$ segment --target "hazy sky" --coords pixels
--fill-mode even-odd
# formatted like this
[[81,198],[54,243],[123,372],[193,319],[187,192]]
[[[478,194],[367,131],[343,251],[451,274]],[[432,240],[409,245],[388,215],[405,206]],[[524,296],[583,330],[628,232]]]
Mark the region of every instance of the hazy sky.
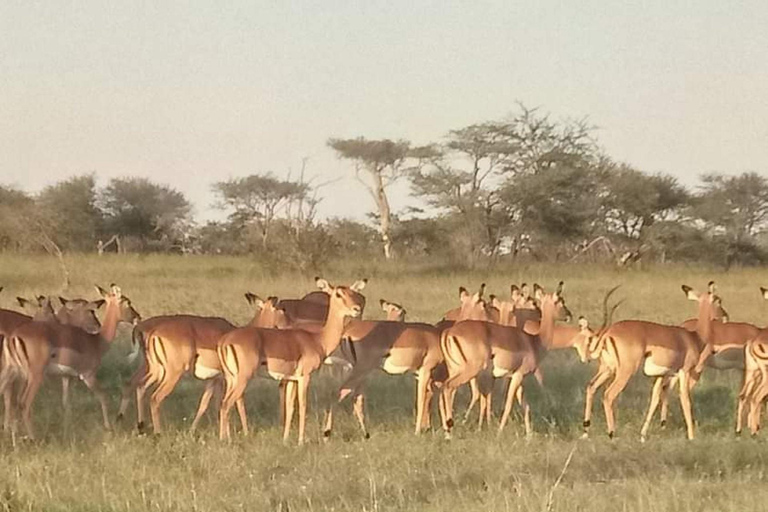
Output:
[[[348,164],[337,160],[325,144],[328,137],[408,138],[419,144],[437,140],[449,129],[505,116],[518,101],[550,111],[555,117],[586,117],[599,128],[598,139],[608,154],[648,171],[667,171],[691,185],[702,171],[768,171],[768,4],[764,1],[601,1],[345,2],[334,1],[124,2],[3,0],[0,4],[0,182],[33,191],[64,177],[94,171],[102,184],[113,176],[144,176],[179,188],[195,203],[199,217],[211,216],[211,182],[265,170],[281,175],[299,168],[303,157],[309,157],[308,170],[324,180],[343,175],[345,179],[324,190],[323,214],[361,217],[373,205],[352,177]],[[392,200],[397,208],[409,202],[403,186]]]

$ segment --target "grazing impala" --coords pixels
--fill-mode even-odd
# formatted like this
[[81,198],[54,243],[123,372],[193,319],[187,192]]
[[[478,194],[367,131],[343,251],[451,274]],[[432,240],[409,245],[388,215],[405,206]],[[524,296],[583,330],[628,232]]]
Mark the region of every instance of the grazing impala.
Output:
[[[351,370],[340,388],[339,402],[350,396],[354,401],[354,411],[365,437],[369,437],[365,424],[364,413],[364,384],[369,374],[376,369],[381,369],[389,374],[404,374],[412,371],[416,374],[417,388],[415,432],[420,433],[428,423],[429,405],[434,370],[443,360],[439,345],[439,331],[432,325],[421,323],[404,323],[405,310],[398,305],[381,300],[381,306],[388,315],[387,321],[363,321],[351,320],[344,331],[341,344],[330,356],[332,360],[349,366]],[[328,412],[324,433],[325,438],[331,436],[333,411],[332,407]]]
[[103,355],[109,347],[116,334],[117,327],[119,322],[134,323],[140,318],[127,297],[123,296],[119,288],[113,284],[109,292],[97,287],[105,301],[105,317],[98,333],[90,333],[78,327],[51,322],[31,322],[21,325],[13,334],[8,345],[8,353],[20,371],[25,381],[25,387],[21,397],[21,413],[29,438],[34,437],[31,419],[31,409],[37,393],[47,371],[80,378],[96,396],[101,405],[105,428],[110,428],[106,398],[99,386],[96,376]]
[[562,284],[554,294],[547,294],[539,287],[535,286],[535,294],[542,306],[542,320],[534,334],[527,333],[521,329],[490,323],[482,301],[482,291],[463,299],[461,320],[441,334],[441,344],[449,375],[443,387],[445,395],[445,414],[443,425],[448,438],[453,424],[452,416],[453,400],[456,388],[471,379],[476,377],[480,393],[480,426],[484,417],[490,417],[491,395],[494,378],[509,378],[510,383],[499,427],[500,432],[507,422],[515,397],[522,404],[524,414],[526,434],[531,434],[530,408],[524,398],[523,378],[531,373],[541,380],[538,365],[542,350],[542,343],[552,342],[555,318],[569,315],[562,299]]
[[226,384],[226,389],[220,412],[220,438],[226,439],[230,436],[229,413],[233,405],[242,398],[248,382],[260,368],[264,367],[271,378],[288,383],[280,391],[286,395],[283,401],[285,410],[281,415],[284,419],[284,441],[288,438],[296,399],[298,399],[299,419],[299,444],[304,443],[308,388],[312,374],[320,368],[326,358],[339,346],[347,317],[360,317],[364,304],[358,292],[364,286],[364,282],[358,281],[349,287],[341,286],[328,286],[325,291],[330,297],[327,319],[319,333],[294,328],[285,330],[254,328],[242,328],[229,332],[221,339],[217,349]]
[[[194,431],[209,405],[216,388],[222,386],[221,368],[216,351],[218,340],[236,327],[227,320],[217,317],[202,317],[190,315],[176,315],[149,318],[134,328],[134,341],[143,351],[142,363],[124,389],[118,418],[123,417],[128,405],[131,392],[136,390],[137,406],[137,426],[140,433],[145,427],[143,399],[147,389],[157,385],[150,398],[150,409],[154,432],[159,433],[162,429],[160,407],[162,403],[173,390],[181,377],[190,370],[196,378],[207,381],[190,429]],[[284,313],[277,305],[277,297],[270,297],[265,301],[250,292],[245,294],[246,299],[254,308],[254,316],[247,326],[260,327],[285,327],[288,323]]]
[[[583,358],[600,359],[600,365],[597,373],[587,386],[585,403],[584,430],[586,437],[591,421],[591,411],[594,395],[598,389],[613,377],[603,396],[603,404],[609,438],[613,438],[615,431],[614,403],[633,375],[642,367],[645,375],[654,379],[649,407],[641,431],[641,440],[645,440],[654,414],[660,403],[664,389],[673,375],[679,378],[680,399],[686,424],[688,439],[694,439],[694,428],[690,389],[698,378],[710,350],[697,334],[677,326],[663,325],[645,321],[627,320],[607,325],[607,314],[604,327],[589,339]],[[714,300],[712,294],[700,303],[700,318],[710,318]],[[603,305],[606,312],[607,299],[607,295]]]

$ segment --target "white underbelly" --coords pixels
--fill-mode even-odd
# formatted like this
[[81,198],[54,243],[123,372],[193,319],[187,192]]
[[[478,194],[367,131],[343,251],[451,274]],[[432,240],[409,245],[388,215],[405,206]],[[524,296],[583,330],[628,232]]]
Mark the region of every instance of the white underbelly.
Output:
[[674,372],[671,368],[655,364],[650,357],[645,359],[644,366],[644,372],[646,376],[653,377],[658,377],[672,374]]
[[50,363],[46,368],[47,373],[64,376],[78,377],[79,373],[73,368],[65,365],[54,363]]
[[511,371],[503,368],[501,368],[494,366],[492,372],[493,377],[496,378],[501,378],[507,376],[511,373]]
[[382,368],[385,372],[389,374],[398,375],[406,373],[412,369],[408,366],[399,366],[392,363],[389,358],[386,358],[383,363]]
[[198,362],[196,362],[194,369],[194,375],[199,379],[203,380],[207,380],[216,377],[221,374],[221,369],[211,368],[203,365]]

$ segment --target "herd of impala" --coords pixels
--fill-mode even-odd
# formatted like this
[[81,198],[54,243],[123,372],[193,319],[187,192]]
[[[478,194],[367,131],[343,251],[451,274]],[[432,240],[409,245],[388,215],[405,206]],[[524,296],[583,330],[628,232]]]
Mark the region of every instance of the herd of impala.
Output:
[[[332,435],[334,405],[349,398],[364,436],[368,437],[364,412],[365,382],[376,368],[391,374],[416,374],[415,432],[430,428],[431,405],[436,402],[446,438],[452,434],[455,391],[465,383],[472,389],[465,421],[478,404],[478,426],[491,421],[494,380],[505,379],[508,385],[498,428],[503,430],[515,401],[522,408],[526,435],[532,432],[530,408],[525,397],[525,376],[532,375],[542,384],[540,363],[548,351],[574,347],[583,363],[598,360],[598,371],[586,386],[584,436],[588,433],[595,392],[608,382],[602,398],[609,437],[615,433],[614,403],[638,369],[654,380],[649,407],[640,434],[644,441],[657,408],[661,407],[661,424],[666,424],[669,388],[677,385],[689,440],[695,436],[690,392],[706,366],[717,369],[743,369],[744,377],[736,411],[736,432],[741,433],[745,413],[751,433],[759,431],[762,404],[768,396],[768,329],[729,321],[712,281],[702,294],[683,284],[684,295],[698,304],[698,315],[677,326],[634,320],[611,323],[618,302],[608,307],[614,288],[603,297],[603,324],[594,330],[582,316],[576,326],[557,323],[571,318],[563,296],[563,283],[552,293],[536,285],[512,286],[510,298],[484,297],[484,285],[474,294],[459,288],[460,304],[436,324],[406,322],[403,306],[383,300],[379,301],[388,318],[383,321],[359,320],[366,303],[362,293],[367,280],[336,287],[317,277],[318,290],[298,299],[260,298],[248,292],[245,296],[254,309],[254,318],[241,328],[222,318],[187,315],[160,316],[142,320],[128,299],[115,284],[108,290],[96,287],[102,298],[96,301],[39,296],[34,300],[16,299],[31,315],[0,308],[0,389],[4,402],[4,429],[15,431],[18,415],[29,438],[34,438],[31,408],[47,373],[61,378],[64,414],[68,416],[70,379],[81,379],[100,401],[105,429],[110,427],[107,400],[96,379],[101,359],[115,337],[119,322],[133,325],[134,355],[140,355],[139,366],[123,389],[118,419],[123,417],[135,392],[139,431],[145,430],[144,396],[148,391],[153,432],[162,431],[160,405],[187,372],[206,383],[191,429],[195,429],[214,396],[220,396],[219,434],[222,439],[230,438],[230,411],[236,405],[243,433],[249,432],[244,397],[248,381],[257,374],[278,380],[283,440],[288,438],[295,409],[298,404],[298,441],[304,443],[308,392],[312,376],[326,363],[344,368],[343,381],[325,413],[323,436]],[[99,322],[95,311],[104,308],[103,322]],[[763,298],[768,300],[768,289],[760,288]]]

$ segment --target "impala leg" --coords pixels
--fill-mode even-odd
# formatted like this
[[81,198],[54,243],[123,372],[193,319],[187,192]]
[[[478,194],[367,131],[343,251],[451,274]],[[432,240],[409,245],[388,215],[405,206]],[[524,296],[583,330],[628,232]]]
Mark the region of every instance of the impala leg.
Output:
[[110,430],[111,426],[109,420],[109,414],[106,394],[102,390],[96,378],[95,373],[90,375],[81,377],[86,386],[93,392],[100,404],[102,409],[103,421],[105,429]]
[[279,417],[280,425],[284,426],[285,422],[286,400],[286,389],[288,381],[286,380],[280,380],[278,384],[279,398]]
[[299,422],[299,437],[298,444],[300,445],[304,444],[305,438],[305,432],[307,408],[308,389],[310,381],[310,375],[305,375],[298,378],[296,385],[298,394]]
[[24,389],[22,393],[22,397],[20,401],[21,415],[27,434],[30,439],[34,439],[33,425],[31,418],[32,407],[37,394],[43,382],[42,369],[39,375],[36,373],[29,374],[27,377],[27,381]]
[[660,424],[662,428],[666,427],[669,411],[669,390],[674,388],[678,384],[678,379],[677,375],[676,375],[667,380],[666,385],[662,385],[661,394],[661,413]]
[[424,412],[422,418],[422,431],[431,429],[431,413],[433,400],[435,396],[432,378],[430,376],[429,382],[426,388],[425,403],[425,407]]
[[514,372],[511,377],[505,403],[504,409],[499,426],[499,432],[501,432],[507,423],[518,388],[522,385],[523,375],[519,372]]
[[483,372],[469,382],[475,382],[476,389],[479,395],[479,406],[478,430],[482,429],[483,423],[486,418],[489,419],[488,423],[490,426],[490,412],[494,381],[493,377],[488,372]]
[[354,413],[357,419],[365,439],[369,439],[370,435],[367,430],[365,423],[364,404],[365,396],[362,392],[358,392],[354,400]]
[[750,372],[745,370],[743,379],[743,383],[738,397],[736,415],[736,426],[735,431],[737,435],[741,434],[743,427],[743,418],[745,410],[745,406],[752,397],[759,377],[759,373],[754,371]]
[[[632,371],[622,372],[620,370],[616,372],[615,377],[604,393],[603,398],[603,405],[609,438],[613,438],[615,434],[615,425],[614,404],[616,399],[626,386],[630,379],[633,373]],[[687,382],[686,384],[686,392],[687,390]]]
[[184,372],[178,371],[172,371],[166,369],[165,373],[159,384],[150,397],[150,413],[153,425],[154,433],[157,434],[162,431],[162,426],[160,416],[160,405],[173,390]]
[[285,387],[285,411],[283,412],[284,422],[283,442],[287,442],[289,437],[291,425],[293,418],[296,401],[296,382],[292,380],[287,380]]
[[524,393],[524,385],[521,384],[517,390],[517,400],[521,407],[523,411],[524,421],[526,436],[529,437],[532,435],[532,426],[530,408],[529,404],[525,398]]
[[247,418],[247,414],[245,404],[244,397],[240,397],[236,402],[236,405],[240,419],[242,432],[245,436],[249,434],[249,430]]
[[[471,399],[464,416],[463,423],[466,423],[469,419],[472,411],[476,404],[481,400],[478,383],[476,378],[472,378],[469,382],[471,393]],[[482,401],[480,405],[482,409]]]
[[146,363],[142,357],[140,364],[131,376],[129,380],[121,389],[121,399],[116,421],[121,421],[124,417],[130,402],[130,397],[132,393],[134,393],[143,382],[146,376]]
[[652,419],[661,400],[662,391],[665,377],[656,377],[652,389],[650,401],[646,417],[641,429],[641,441],[645,442]]
[[145,402],[144,398],[148,389],[159,381],[164,373],[147,371],[136,388],[137,425],[137,430],[140,432],[144,431],[146,423],[145,406]]
[[694,429],[690,389],[689,376],[688,372],[684,370],[680,370],[678,373],[679,377],[679,386],[681,407],[682,407],[687,429],[687,438],[691,441],[694,437]]
[[198,409],[190,427],[191,432],[195,431],[202,417],[208,409],[210,402],[216,388],[220,386],[222,381],[221,378],[214,378],[205,381],[205,387],[199,403]]
[[596,374],[589,382],[586,387],[585,396],[585,410],[583,424],[584,432],[584,436],[588,436],[588,430],[591,425],[591,419],[594,397],[598,389],[604,385],[612,376],[613,372],[606,367],[601,366]]
[[764,379],[756,387],[756,389],[752,393],[750,404],[749,419],[749,424],[752,435],[756,435],[759,431],[761,426],[762,405],[768,395],[768,383],[767,385]]
[[3,430],[8,433],[11,429],[12,424],[14,420],[14,409],[15,405],[13,401],[13,391],[9,388],[2,391],[3,397],[4,407],[4,411]]
[[422,430],[422,425],[424,421],[425,412],[428,408],[427,397],[427,389],[430,383],[430,371],[421,368],[418,372],[416,385],[417,391],[415,423],[415,434],[420,434]]

